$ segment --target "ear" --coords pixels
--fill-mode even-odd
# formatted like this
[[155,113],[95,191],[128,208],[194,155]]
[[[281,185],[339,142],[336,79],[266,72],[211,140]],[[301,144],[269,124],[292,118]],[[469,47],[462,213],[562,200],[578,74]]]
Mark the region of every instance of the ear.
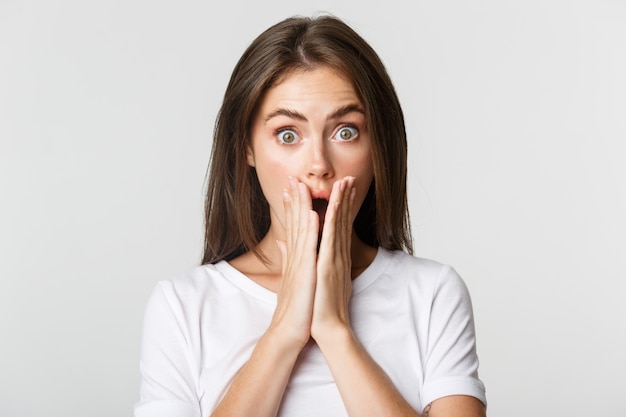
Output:
[[252,167],[256,167],[255,166],[254,154],[252,148],[249,143],[247,146],[246,144],[246,157],[248,165]]

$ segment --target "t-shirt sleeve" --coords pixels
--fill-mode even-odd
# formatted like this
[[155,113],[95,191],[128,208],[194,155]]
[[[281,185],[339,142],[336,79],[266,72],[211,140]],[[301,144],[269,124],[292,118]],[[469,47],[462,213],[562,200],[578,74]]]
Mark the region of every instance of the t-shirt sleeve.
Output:
[[180,296],[175,292],[171,282],[165,281],[159,283],[151,295],[145,311],[140,362],[141,381],[140,400],[135,406],[134,417],[200,417],[200,407],[196,387],[198,367],[195,363],[191,341]]
[[478,377],[478,359],[476,351],[475,332],[473,313],[471,301],[467,287],[456,271],[448,266],[444,266],[441,272],[433,294],[430,315],[427,354],[424,366],[424,382],[422,390],[422,398],[423,404],[428,404],[438,398],[451,395],[466,395],[475,397],[486,405],[485,387]]

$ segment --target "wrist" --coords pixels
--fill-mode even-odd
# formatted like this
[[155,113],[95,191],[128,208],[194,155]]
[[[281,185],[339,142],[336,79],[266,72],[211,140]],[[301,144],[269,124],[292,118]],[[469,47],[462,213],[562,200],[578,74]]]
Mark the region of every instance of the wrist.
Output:
[[342,347],[349,346],[358,343],[358,342],[354,333],[349,325],[339,323],[332,326],[327,326],[316,333],[312,333],[312,337],[323,352],[327,349],[336,349]]
[[310,338],[310,336],[301,332],[297,332],[291,331],[283,326],[271,324],[265,333],[262,338],[267,345],[271,345],[272,349],[280,355],[284,355],[288,357],[293,356],[297,357]]

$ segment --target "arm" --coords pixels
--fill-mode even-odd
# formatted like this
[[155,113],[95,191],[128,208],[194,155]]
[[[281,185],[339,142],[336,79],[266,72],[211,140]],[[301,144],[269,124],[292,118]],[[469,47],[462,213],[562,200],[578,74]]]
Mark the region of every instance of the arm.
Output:
[[350,417],[391,415],[396,416],[419,416],[397,390],[389,378],[358,341],[351,329],[348,315],[349,301],[351,290],[351,276],[352,207],[355,195],[353,177],[334,186],[326,216],[318,263],[318,275],[311,333],[325,358],[338,388],[347,411]]
[[[312,328],[311,333],[321,350],[331,371],[349,415],[353,417],[386,415],[401,416],[419,416],[418,412],[405,400],[386,373],[374,360],[359,342],[352,331],[348,316],[349,298],[351,291],[351,278],[350,274],[352,230],[352,203],[355,191],[334,190],[332,195],[321,244],[318,265],[318,274]],[[470,396],[456,395],[441,397],[425,407],[423,417],[485,417],[485,408],[480,401]],[[346,189],[351,190],[353,182],[349,182]]]
[[182,417],[200,417],[200,410],[197,403],[197,394],[193,388],[198,377],[192,353],[188,347],[194,344],[185,324],[183,308],[176,298],[171,295],[175,293],[171,282],[165,281],[159,283],[153,291],[147,304],[144,317],[140,364],[141,378],[140,401],[135,406],[134,417],[164,417],[174,415]]
[[297,346],[290,347],[281,341],[280,332],[269,329],[258,342],[249,360],[236,375],[226,395],[211,415],[215,417],[222,416],[276,416],[288,380],[300,350]]
[[432,403],[425,407],[422,417],[486,417],[486,407],[481,401],[474,397],[463,395],[454,395],[440,398],[436,400]]
[[316,274],[315,268],[319,221],[316,213],[311,210],[310,193],[303,184],[290,181],[290,189],[284,192],[286,242],[277,242],[282,258],[282,273],[277,296],[277,305],[270,327],[256,345],[249,360],[236,375],[225,396],[213,413],[213,417],[227,416],[232,417],[242,416],[271,417],[277,414],[284,391],[299,353],[310,338],[310,330]]
[[358,341],[351,330],[344,326],[333,331],[328,331],[323,335],[318,336],[316,340],[328,364],[338,388],[349,416],[353,417],[362,416],[380,416],[384,415],[399,416],[420,416],[417,412],[408,404],[397,390],[387,375],[371,357]]
[[[383,415],[402,416],[420,416],[403,398],[386,374],[371,357],[354,336],[349,329],[344,328],[332,333],[327,333],[325,337],[318,337],[318,343],[330,368],[347,410],[350,416],[379,416]],[[455,395],[440,398],[425,407],[422,417],[485,417],[485,406],[477,399],[471,396]]]

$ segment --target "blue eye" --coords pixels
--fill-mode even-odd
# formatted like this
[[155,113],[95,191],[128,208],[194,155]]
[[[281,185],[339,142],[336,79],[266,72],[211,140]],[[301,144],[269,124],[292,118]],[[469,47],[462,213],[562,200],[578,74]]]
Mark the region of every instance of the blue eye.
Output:
[[298,135],[292,130],[287,129],[280,131],[277,134],[278,141],[284,144],[291,144],[297,141],[299,139]]
[[336,134],[335,135],[335,139],[339,141],[348,141],[353,139],[357,136],[358,132],[357,128],[346,126],[338,130]]

